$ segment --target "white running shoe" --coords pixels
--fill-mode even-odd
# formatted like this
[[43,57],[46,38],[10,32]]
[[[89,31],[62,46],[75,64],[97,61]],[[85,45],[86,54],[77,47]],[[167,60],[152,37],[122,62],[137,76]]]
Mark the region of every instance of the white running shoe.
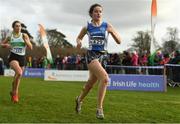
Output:
[[97,109],[96,115],[97,119],[104,119],[103,109]]
[[79,96],[77,96],[75,102],[76,102],[76,106],[75,109],[77,113],[80,113],[81,111],[82,102],[79,102]]

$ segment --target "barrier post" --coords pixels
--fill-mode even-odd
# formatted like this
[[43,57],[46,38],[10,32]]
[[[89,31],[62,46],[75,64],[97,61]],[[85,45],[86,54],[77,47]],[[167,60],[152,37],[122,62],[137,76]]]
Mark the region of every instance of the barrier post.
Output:
[[166,65],[164,65],[164,70],[163,68],[164,72],[163,71],[164,78],[164,82],[165,88],[165,92],[167,92],[167,73],[166,72],[167,68],[166,70]]

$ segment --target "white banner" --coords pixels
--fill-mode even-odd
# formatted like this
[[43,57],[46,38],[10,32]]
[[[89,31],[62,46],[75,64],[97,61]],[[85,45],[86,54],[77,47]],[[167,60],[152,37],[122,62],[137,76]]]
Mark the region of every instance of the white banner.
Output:
[[4,76],[14,76],[15,74],[14,70],[10,69],[5,69],[4,72]]
[[89,76],[89,72],[87,71],[82,71],[66,70],[45,70],[44,79],[44,80],[55,81],[87,81]]

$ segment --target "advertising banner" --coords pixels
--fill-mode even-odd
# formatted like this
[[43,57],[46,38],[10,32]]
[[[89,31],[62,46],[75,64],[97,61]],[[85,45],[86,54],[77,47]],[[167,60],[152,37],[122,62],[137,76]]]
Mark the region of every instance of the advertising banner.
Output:
[[77,70],[79,71],[72,70],[68,71],[70,70],[45,70],[45,73],[44,80],[59,81],[87,81],[89,76],[89,72],[87,71],[81,71]]
[[162,75],[127,75],[115,74],[111,74],[109,75],[110,79],[110,82],[108,86],[108,89],[111,90],[129,90],[146,91],[166,91],[166,81],[164,76]]

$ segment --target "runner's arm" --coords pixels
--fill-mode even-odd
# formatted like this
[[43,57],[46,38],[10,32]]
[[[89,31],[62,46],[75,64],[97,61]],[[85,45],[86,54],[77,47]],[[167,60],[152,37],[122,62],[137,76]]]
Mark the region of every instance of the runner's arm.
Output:
[[28,47],[28,49],[29,47],[31,51],[33,48],[33,47],[27,34],[24,33],[23,36],[25,42]]
[[121,42],[121,39],[119,34],[111,24],[108,24],[107,30],[109,34],[110,33],[111,34],[113,38],[116,42],[118,44],[122,43]]
[[1,47],[6,48],[10,48],[10,43],[9,45],[10,37],[8,37],[4,39],[0,44]]
[[87,28],[85,27],[83,27],[80,32],[76,40],[77,44],[77,48],[79,48],[80,49],[82,45],[82,43],[81,43],[83,38],[85,35],[87,31]]

